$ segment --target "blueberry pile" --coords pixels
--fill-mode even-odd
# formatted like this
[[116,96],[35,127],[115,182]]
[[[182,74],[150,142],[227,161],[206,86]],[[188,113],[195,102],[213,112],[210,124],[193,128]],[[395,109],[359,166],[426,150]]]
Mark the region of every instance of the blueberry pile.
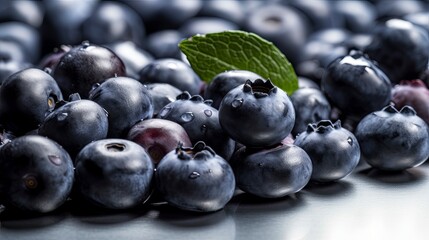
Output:
[[[281,198],[299,192],[309,184],[321,185],[339,181],[351,174],[361,162],[381,171],[405,171],[423,164],[429,157],[429,3],[425,1],[368,0],[364,1],[294,0],[249,1],[245,0],[227,0],[145,1],[125,0],[111,1],[91,0],[79,5],[62,0],[23,1],[2,1],[0,12],[0,202],[6,209],[35,213],[47,213],[57,209],[67,202],[95,208],[120,210],[166,203],[185,211],[212,212],[223,209],[238,191],[261,198]],[[178,46],[180,40],[196,35],[226,30],[240,30],[252,32],[275,44],[291,62],[298,77],[299,88],[290,95],[267,79],[250,70],[234,69],[220,73],[205,83],[192,68]]]

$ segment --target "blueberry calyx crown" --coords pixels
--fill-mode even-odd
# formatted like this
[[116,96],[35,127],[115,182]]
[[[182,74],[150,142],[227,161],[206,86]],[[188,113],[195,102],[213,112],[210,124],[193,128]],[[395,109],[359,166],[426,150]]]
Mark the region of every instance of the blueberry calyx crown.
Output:
[[210,157],[212,157],[216,155],[215,151],[210,147],[206,145],[203,141],[199,141],[192,147],[184,147],[182,142],[179,142],[177,147],[175,151],[178,156],[178,158],[182,160],[199,159],[206,159]]
[[312,123],[308,125],[307,130],[308,133],[314,132],[324,134],[322,133],[328,132],[334,129],[341,129],[341,122],[342,121],[338,120],[334,123],[333,123],[329,120],[320,120],[320,121],[316,123]]
[[203,103],[207,105],[211,106],[213,102],[211,99],[205,100],[204,99],[201,95],[193,95],[192,97],[188,91],[185,91],[180,94],[176,96],[176,100],[189,100],[196,103]]
[[394,113],[399,113],[406,116],[414,116],[416,115],[416,111],[411,106],[407,105],[406,105],[403,107],[398,111],[394,106],[395,105],[389,105],[385,107],[380,111],[383,111],[389,113],[396,114]]
[[277,87],[269,80],[267,80],[257,79],[253,82],[247,79],[243,87],[243,92],[252,94],[257,98],[267,97],[267,96],[271,94],[275,94],[277,91]]

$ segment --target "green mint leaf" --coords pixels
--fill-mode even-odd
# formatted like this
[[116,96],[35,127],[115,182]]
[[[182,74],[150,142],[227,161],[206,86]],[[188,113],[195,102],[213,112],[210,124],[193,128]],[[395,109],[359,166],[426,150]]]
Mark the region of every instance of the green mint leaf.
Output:
[[260,75],[266,79],[270,79],[272,83],[286,92],[290,95],[298,88],[298,81],[294,69],[283,53],[272,43],[253,33],[241,31],[233,30],[202,35],[196,35],[188,39],[183,40],[179,43],[179,47],[186,56],[192,67],[203,81],[209,82],[219,73],[230,70],[246,70],[254,72]]

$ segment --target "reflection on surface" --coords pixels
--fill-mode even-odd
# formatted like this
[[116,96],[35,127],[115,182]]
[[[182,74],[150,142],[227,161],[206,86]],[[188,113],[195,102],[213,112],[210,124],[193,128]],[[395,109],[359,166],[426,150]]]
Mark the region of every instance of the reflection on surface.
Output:
[[321,196],[326,197],[335,197],[339,195],[343,195],[348,193],[353,190],[353,185],[349,182],[344,179],[340,179],[342,180],[331,182],[321,183],[315,182],[311,182],[302,190],[304,191]]
[[420,168],[416,167],[416,168],[409,169],[401,171],[384,171],[372,168],[366,169],[358,173],[369,178],[370,179],[375,180],[382,183],[395,184],[410,184],[420,182],[426,178],[425,174],[422,172]]
[[2,211],[0,211],[0,219],[1,227],[4,228],[16,229],[20,230],[25,229],[35,229],[39,228],[48,227],[56,224],[63,220],[67,217],[67,212],[62,208],[50,213],[42,214],[35,214],[37,213],[32,214],[24,212],[20,212],[16,210],[5,209]]

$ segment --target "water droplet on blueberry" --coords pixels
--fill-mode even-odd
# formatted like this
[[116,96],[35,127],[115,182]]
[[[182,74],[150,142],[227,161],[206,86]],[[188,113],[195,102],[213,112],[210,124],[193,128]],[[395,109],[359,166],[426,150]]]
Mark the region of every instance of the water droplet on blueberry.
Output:
[[172,107],[164,107],[159,113],[159,115],[161,118],[164,117],[170,112],[171,108]]
[[241,98],[237,98],[233,100],[231,104],[233,108],[239,108],[243,103],[243,99]]
[[189,122],[193,120],[194,118],[194,114],[191,112],[187,112],[183,113],[180,117],[184,122]]
[[190,179],[195,179],[201,176],[200,175],[198,172],[192,172],[189,176]]
[[350,136],[347,140],[347,141],[352,147],[353,143],[353,140]]
[[207,131],[207,127],[204,123],[200,128],[200,129],[202,133],[206,133]]
[[48,155],[48,159],[54,164],[57,165],[61,165],[62,161],[60,157],[55,155]]
[[205,111],[204,109],[204,113],[207,117],[211,117],[212,115],[212,111],[208,109],[206,109]]
[[68,117],[68,113],[62,113],[57,116],[58,121],[63,121]]

